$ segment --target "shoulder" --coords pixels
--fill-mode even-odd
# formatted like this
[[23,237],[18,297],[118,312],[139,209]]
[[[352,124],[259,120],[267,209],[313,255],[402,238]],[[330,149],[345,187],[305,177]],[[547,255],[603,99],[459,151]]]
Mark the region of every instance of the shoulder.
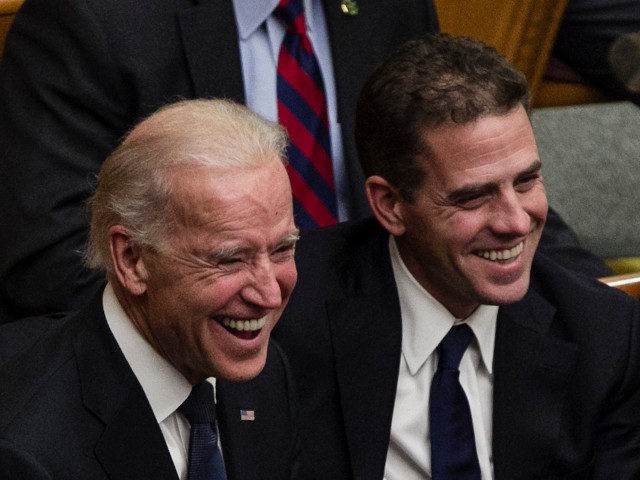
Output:
[[23,352],[35,344],[60,324],[62,318],[53,316],[46,316],[42,317],[31,317],[7,323],[0,326],[0,365]]
[[[0,383],[3,387],[0,398],[0,465],[7,468],[1,472],[12,472],[13,478],[45,478],[43,468],[49,469],[67,462],[73,450],[79,458],[92,446],[87,443],[85,416],[76,359],[72,345],[70,325],[59,320],[49,332],[42,335],[34,344],[7,361],[0,368]],[[59,435],[66,431],[63,439]],[[99,421],[91,419],[94,425]]]
[[296,249],[296,264],[298,268],[299,278],[303,281],[308,277],[317,277],[320,273],[327,275],[338,273],[350,264],[366,257],[373,257],[378,258],[388,251],[388,233],[372,218],[342,223],[331,227],[314,230],[303,230]]
[[[0,394],[0,431],[3,435],[12,430],[6,428],[15,422],[31,422],[41,416],[45,417],[53,411],[59,411],[58,415],[45,423],[49,424],[64,421],[62,412],[70,413],[80,410],[80,369],[91,370],[96,376],[101,374],[102,362],[108,354],[108,341],[103,338],[107,328],[102,312],[101,295],[96,295],[93,301],[82,310],[62,318],[36,317],[19,321],[2,327],[3,343],[16,340],[15,348],[3,350],[6,360],[0,367],[0,384],[3,388]],[[79,359],[78,347],[86,354]],[[121,374],[118,381],[122,383],[124,379]]]
[[31,454],[22,450],[8,441],[0,440],[0,479],[5,480],[15,479],[28,480],[44,480],[53,478],[49,474],[36,460]]
[[18,321],[13,325],[2,326],[3,343],[16,339],[16,344],[9,349],[3,349],[2,354],[5,361],[0,367],[0,384],[4,385],[0,400],[0,432],[19,419],[31,416],[46,415],[45,410],[52,407],[58,397],[65,398],[64,392],[70,390],[70,384],[73,380],[75,367],[73,359],[72,332],[74,325],[70,325],[67,320],[53,320],[43,317]]
[[552,328],[560,335],[579,346],[586,357],[600,358],[604,361],[618,358],[627,357],[640,347],[640,302],[624,293],[606,285],[593,278],[568,270],[544,255],[537,255],[533,265],[531,290],[541,297],[552,306],[554,313]]
[[619,312],[632,312],[639,306],[637,300],[618,290],[610,287],[590,276],[570,270],[561,265],[549,256],[540,253],[535,256],[532,268],[531,281],[531,288],[537,291],[556,307],[565,310],[575,309],[587,313],[603,313],[615,310]]

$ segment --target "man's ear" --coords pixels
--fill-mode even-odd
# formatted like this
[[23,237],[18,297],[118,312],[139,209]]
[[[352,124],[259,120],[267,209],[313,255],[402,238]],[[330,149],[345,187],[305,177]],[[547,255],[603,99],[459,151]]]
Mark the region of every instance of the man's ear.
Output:
[[401,236],[405,231],[405,227],[402,208],[403,200],[397,189],[390,184],[387,180],[382,177],[374,175],[367,178],[365,183],[365,187],[368,200],[373,213],[381,225],[391,234],[395,236]]
[[141,295],[147,290],[147,271],[141,256],[141,248],[133,241],[131,233],[123,225],[114,225],[109,230],[109,237],[111,256],[114,273],[122,287],[126,289],[129,293],[136,296]]

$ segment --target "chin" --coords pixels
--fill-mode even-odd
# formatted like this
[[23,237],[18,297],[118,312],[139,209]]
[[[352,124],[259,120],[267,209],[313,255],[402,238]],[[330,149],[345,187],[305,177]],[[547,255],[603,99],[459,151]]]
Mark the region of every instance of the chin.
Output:
[[527,293],[529,285],[528,279],[524,280],[520,280],[509,285],[499,285],[495,286],[490,290],[493,290],[486,293],[484,304],[497,305],[501,306],[515,303],[521,300]]
[[215,377],[219,379],[234,382],[241,382],[250,380],[259,375],[265,366],[266,358],[266,348],[264,352],[250,359],[240,360],[230,360],[217,365],[215,369],[217,373]]

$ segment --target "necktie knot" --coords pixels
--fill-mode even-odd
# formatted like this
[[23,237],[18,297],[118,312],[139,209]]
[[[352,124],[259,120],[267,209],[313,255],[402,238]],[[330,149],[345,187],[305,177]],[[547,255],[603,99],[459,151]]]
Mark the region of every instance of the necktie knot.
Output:
[[288,33],[305,34],[305,27],[304,8],[301,0],[281,0],[274,11],[274,15],[286,24]]
[[439,358],[438,363],[438,370],[444,369],[447,370],[458,370],[461,359],[465,352],[473,337],[473,332],[467,324],[453,326],[440,343],[438,347]]
[[213,387],[209,382],[206,381],[193,386],[191,393],[178,409],[187,419],[191,425],[211,423],[215,423],[215,404],[214,400]]

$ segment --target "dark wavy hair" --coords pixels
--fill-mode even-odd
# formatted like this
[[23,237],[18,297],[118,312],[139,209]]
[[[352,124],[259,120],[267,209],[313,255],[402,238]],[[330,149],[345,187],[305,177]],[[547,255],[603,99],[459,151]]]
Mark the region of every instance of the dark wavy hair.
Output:
[[379,175],[391,183],[407,201],[412,201],[416,190],[424,181],[424,172],[420,169],[418,160],[429,155],[428,146],[422,139],[425,129],[432,129],[449,122],[463,124],[487,115],[504,114],[520,104],[529,111],[529,91],[526,78],[492,47],[474,39],[443,34],[431,34],[409,41],[396,49],[368,80],[358,100],[355,132],[359,158],[366,176]]

